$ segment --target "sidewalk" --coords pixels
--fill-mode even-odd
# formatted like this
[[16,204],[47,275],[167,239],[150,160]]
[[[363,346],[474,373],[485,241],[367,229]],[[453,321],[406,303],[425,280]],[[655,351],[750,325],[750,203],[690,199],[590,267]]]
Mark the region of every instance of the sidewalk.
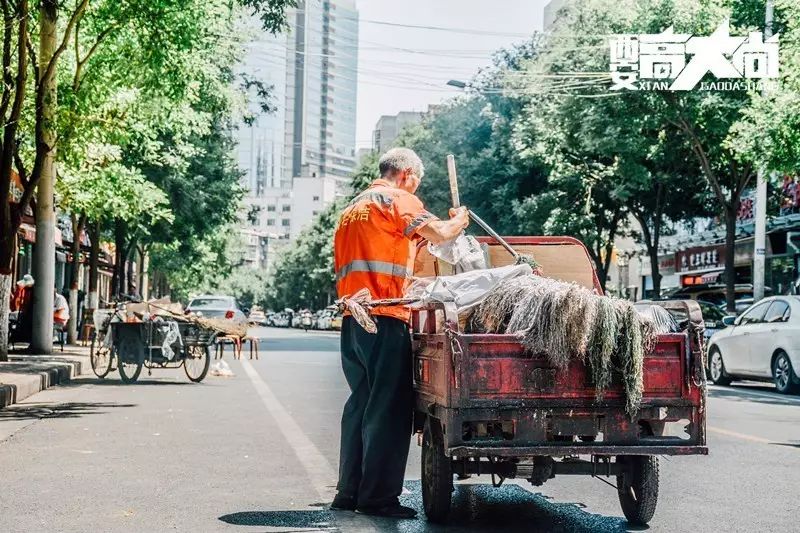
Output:
[[60,347],[56,346],[52,355],[9,354],[9,362],[0,362],[0,408],[18,403],[32,395],[57,384],[66,382],[84,373],[92,372],[89,357],[89,347],[73,346],[64,346],[64,352],[60,352]]

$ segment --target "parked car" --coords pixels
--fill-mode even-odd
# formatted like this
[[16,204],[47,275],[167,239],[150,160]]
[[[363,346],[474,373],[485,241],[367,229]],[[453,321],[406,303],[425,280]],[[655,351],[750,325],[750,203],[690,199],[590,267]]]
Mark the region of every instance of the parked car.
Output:
[[337,310],[336,306],[331,306],[319,312],[316,318],[316,329],[325,330],[331,329],[331,321]]
[[283,313],[274,313],[271,318],[270,325],[277,327],[289,327],[289,319],[287,314]]
[[326,309],[320,311],[315,315],[314,328],[320,330],[325,330],[329,329],[330,325],[330,321],[331,313]]
[[193,313],[208,318],[221,318],[237,321],[247,321],[246,315],[239,307],[236,299],[230,296],[218,295],[202,295],[191,299],[186,308],[186,313]]
[[341,330],[342,324],[343,315],[339,312],[337,311],[333,316],[331,319],[331,329],[336,330]]
[[[718,306],[710,302],[696,300],[701,309],[705,327],[704,337],[707,341],[716,332],[726,327],[722,320],[725,315],[724,311]],[[684,314],[674,310],[670,312],[679,324],[685,323],[689,317]],[[648,305],[652,305],[652,300],[640,300],[635,303],[635,307],[640,308]],[[668,299],[677,299],[673,297]]]
[[260,310],[254,310],[249,313],[248,320],[251,325],[260,326],[267,326],[267,318],[264,312]]
[[713,334],[727,327],[724,323],[725,312],[718,306],[710,302],[702,301],[697,301],[701,309],[705,327],[705,331],[704,335],[707,342]]
[[722,320],[729,326],[713,335],[708,343],[709,377],[716,385],[727,385],[737,379],[748,379],[774,382],[778,392],[786,394],[800,391],[800,380],[796,369],[800,369],[800,297],[793,296],[766,297],[737,317],[727,316]]
[[[666,298],[672,300],[680,300],[689,299],[707,302],[720,306],[724,306],[726,302],[726,284],[714,283],[712,284],[701,284],[682,287],[673,292],[669,293]],[[752,284],[735,284],[735,300],[739,300],[753,297],[753,288]],[[771,288],[765,286],[765,294],[769,296],[772,292]]]
[[306,331],[307,331],[313,327],[314,320],[311,311],[305,310],[300,313],[299,319],[300,318],[300,327]]

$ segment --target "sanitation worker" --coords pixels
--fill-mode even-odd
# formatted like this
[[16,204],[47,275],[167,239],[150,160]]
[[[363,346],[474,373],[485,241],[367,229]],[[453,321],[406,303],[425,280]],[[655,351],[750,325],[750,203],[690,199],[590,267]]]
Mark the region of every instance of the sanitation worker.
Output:
[[[369,334],[350,316],[344,316],[341,333],[342,367],[351,392],[342,414],[339,477],[336,496],[331,506],[333,510],[353,510],[364,514],[398,518],[414,518],[417,511],[399,504],[409,449],[413,406],[411,341],[409,332],[410,310],[402,306],[387,306],[372,309],[377,325],[377,334]],[[450,220],[440,220],[427,211],[415,194],[424,173],[422,161],[411,149],[394,148],[381,157],[379,163],[380,177],[354,199],[341,213],[334,239],[334,253],[338,297],[345,297],[367,287],[373,299],[401,298],[413,272],[416,245],[421,238],[437,244],[454,239],[468,226],[467,208],[450,209]]]

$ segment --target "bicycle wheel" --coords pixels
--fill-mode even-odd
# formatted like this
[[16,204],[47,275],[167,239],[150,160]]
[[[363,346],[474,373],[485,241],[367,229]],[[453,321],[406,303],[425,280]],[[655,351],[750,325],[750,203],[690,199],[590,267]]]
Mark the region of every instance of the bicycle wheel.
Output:
[[206,377],[210,364],[210,348],[207,346],[194,345],[186,347],[186,352],[184,360],[184,369],[187,376],[191,381],[196,383],[201,381]]
[[142,369],[144,360],[144,356],[139,345],[130,338],[124,338],[120,340],[117,350],[117,356],[118,368],[120,375],[122,381],[127,384],[137,382]]
[[112,357],[111,350],[103,344],[102,340],[98,340],[96,336],[92,340],[90,347],[90,361],[93,372],[97,377],[102,379],[110,372],[112,364]]

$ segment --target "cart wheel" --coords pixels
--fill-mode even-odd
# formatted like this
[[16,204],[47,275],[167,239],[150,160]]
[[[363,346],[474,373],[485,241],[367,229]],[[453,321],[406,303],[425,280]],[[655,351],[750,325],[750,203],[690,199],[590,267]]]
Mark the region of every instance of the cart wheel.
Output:
[[195,345],[187,347],[184,362],[184,369],[187,376],[191,381],[196,383],[202,381],[206,376],[209,369],[210,361],[210,349],[208,346]]
[[444,438],[439,421],[427,417],[423,433],[423,442],[421,454],[422,488],[423,506],[427,517],[431,522],[442,523],[446,521],[451,505],[451,497],[453,490],[453,477],[451,461],[444,453]]
[[98,343],[96,337],[92,339],[90,347],[90,362],[93,371],[98,378],[103,378],[110,372],[112,364],[112,356],[111,351],[108,347]]
[[647,525],[654,515],[658,499],[659,479],[659,467],[658,458],[653,456],[617,456],[616,461],[624,466],[625,472],[617,477],[617,484],[619,499],[624,514],[631,525],[642,526]]
[[[123,337],[119,342],[117,349],[118,370],[122,381],[127,384],[136,382],[141,372],[143,364],[143,355],[137,342],[131,338]],[[133,354],[136,362],[130,362]]]

